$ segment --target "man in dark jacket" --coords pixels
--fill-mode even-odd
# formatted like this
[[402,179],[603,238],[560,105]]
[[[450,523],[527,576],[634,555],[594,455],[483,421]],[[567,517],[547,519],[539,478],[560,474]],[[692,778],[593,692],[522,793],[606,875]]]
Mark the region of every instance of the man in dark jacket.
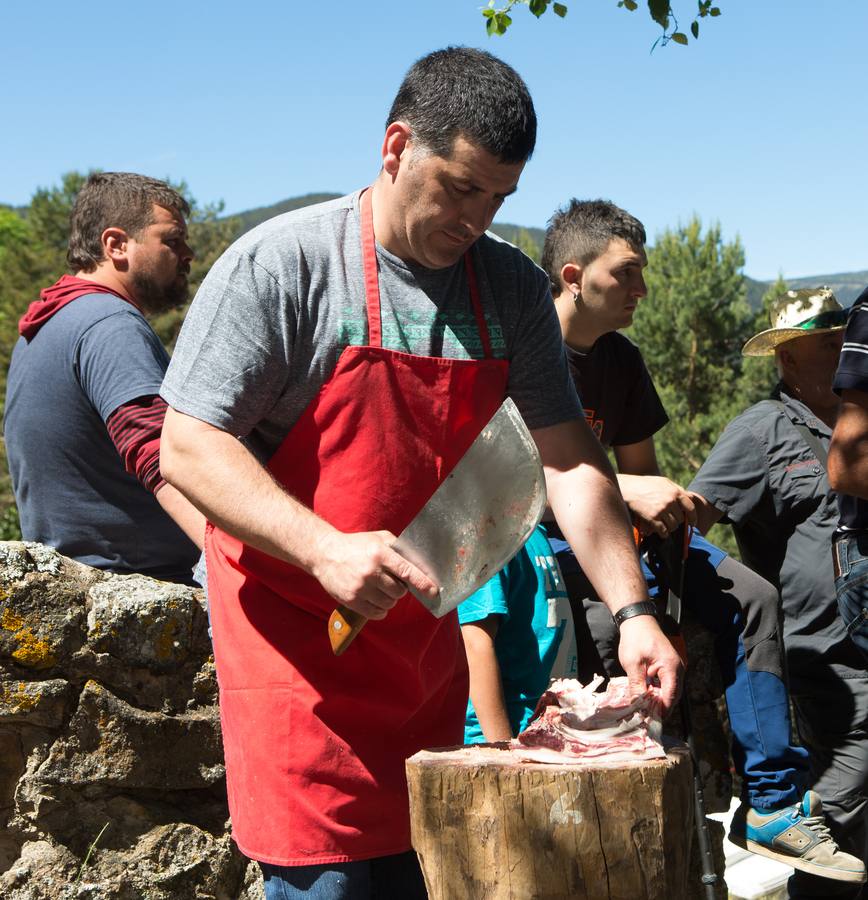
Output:
[[[834,839],[847,851],[864,861],[868,856],[868,730],[868,676],[861,658],[837,612],[830,544],[838,522],[838,507],[826,474],[826,456],[840,403],[831,386],[841,350],[845,314],[829,288],[788,291],[771,308],[771,327],[750,339],[742,351],[749,356],[774,356],[780,379],[770,398],[752,406],[728,424],[689,488],[707,501],[699,509],[699,525],[704,531],[721,518],[732,525],[744,562],[780,589],[790,692],[799,733],[809,755],[812,788],[821,798]],[[866,886],[829,881],[798,870],[789,883],[790,897],[868,897]]]

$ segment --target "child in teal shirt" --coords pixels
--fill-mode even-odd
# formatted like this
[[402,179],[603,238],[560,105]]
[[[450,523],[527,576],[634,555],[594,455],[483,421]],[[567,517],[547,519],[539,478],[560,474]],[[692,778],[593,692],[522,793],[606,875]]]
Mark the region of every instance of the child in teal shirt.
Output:
[[568,598],[557,562],[544,528],[539,525],[515,558],[457,608],[470,670],[470,691],[465,728],[465,744],[509,740],[527,725],[539,699],[553,677],[576,677],[575,637]]

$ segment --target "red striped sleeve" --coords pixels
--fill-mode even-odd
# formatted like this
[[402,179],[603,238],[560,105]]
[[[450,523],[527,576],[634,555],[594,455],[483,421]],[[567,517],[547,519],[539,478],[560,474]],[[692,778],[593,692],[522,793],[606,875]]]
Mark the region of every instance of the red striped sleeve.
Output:
[[137,477],[146,489],[155,494],[165,483],[160,474],[159,463],[160,437],[167,406],[166,402],[156,394],[137,398],[121,406],[110,415],[106,422],[107,429],[128,473]]

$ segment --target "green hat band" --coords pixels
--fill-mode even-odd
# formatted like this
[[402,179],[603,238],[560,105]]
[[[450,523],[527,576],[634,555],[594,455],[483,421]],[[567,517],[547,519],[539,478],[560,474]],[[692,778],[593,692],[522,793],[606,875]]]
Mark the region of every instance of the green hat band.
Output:
[[847,317],[847,310],[831,310],[819,314],[791,327],[802,330],[811,330],[828,328],[845,325]]

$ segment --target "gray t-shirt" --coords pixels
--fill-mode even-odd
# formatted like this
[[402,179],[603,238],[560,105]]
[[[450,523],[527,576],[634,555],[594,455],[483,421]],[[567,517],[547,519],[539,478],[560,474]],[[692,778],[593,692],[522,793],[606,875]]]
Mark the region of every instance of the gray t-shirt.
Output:
[[[781,590],[785,642],[791,687],[795,694],[810,690],[813,683],[839,678],[865,678],[864,661],[850,640],[838,615],[832,565],[831,541],[837,521],[836,501],[821,462],[785,413],[765,400],[749,408],[728,425],[689,487],[712,503],[732,525],[744,562]],[[805,424],[827,448],[832,431],[803,404],[779,388],[774,397],[783,401],[792,420]]]
[[[200,288],[186,317],[161,393],[171,407],[245,439],[260,461],[268,460],[332,372],[344,347],[368,343],[360,231],[358,193],[273,218],[239,239],[218,259]],[[582,410],[568,370],[560,330],[545,274],[515,247],[486,234],[472,247],[473,263],[495,357],[510,360],[508,390],[530,428],[541,428],[582,416]],[[464,262],[437,271],[405,263],[378,245],[383,347],[419,355],[478,360],[484,355],[470,298]]]

